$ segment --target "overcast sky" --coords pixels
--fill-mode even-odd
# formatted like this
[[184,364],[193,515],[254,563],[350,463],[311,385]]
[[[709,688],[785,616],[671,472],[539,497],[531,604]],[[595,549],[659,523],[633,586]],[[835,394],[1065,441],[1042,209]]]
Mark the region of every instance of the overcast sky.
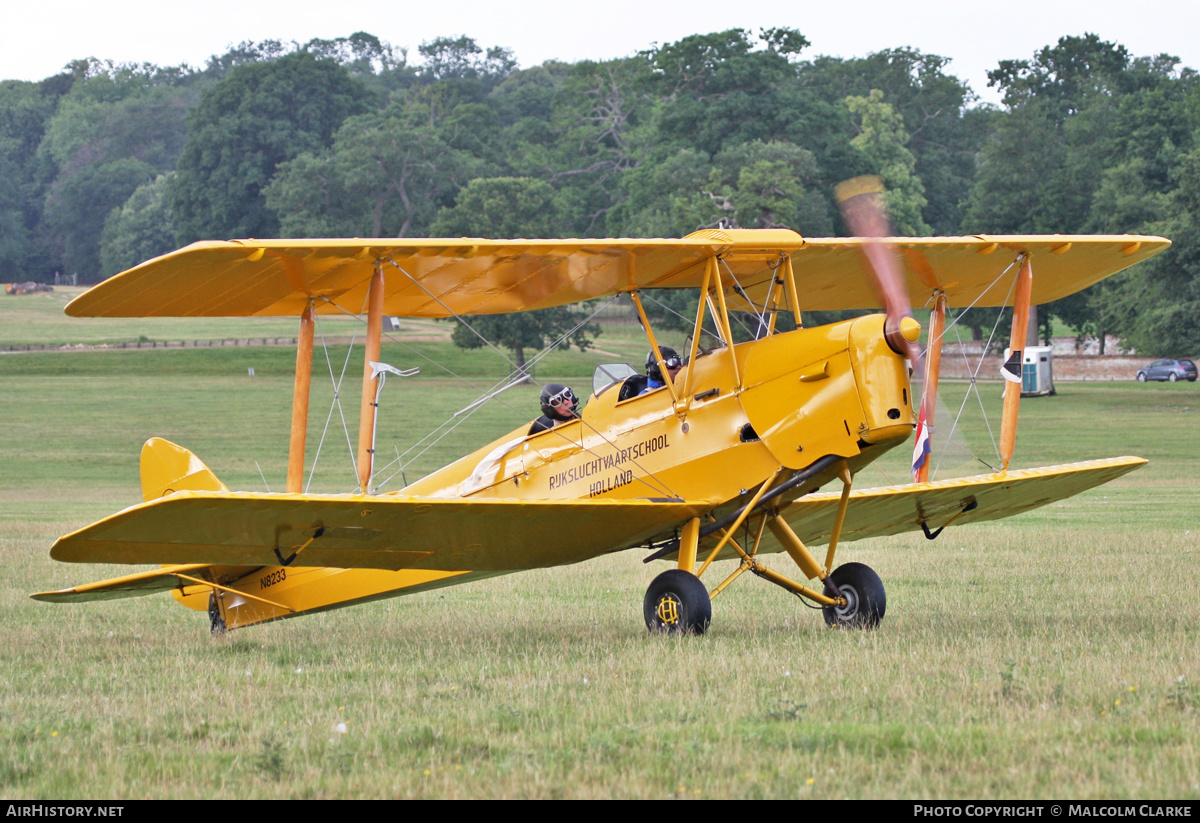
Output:
[[861,56],[884,48],[909,46],[953,59],[948,71],[967,81],[983,100],[996,101],[995,92],[986,88],[986,72],[1003,59],[1023,59],[1062,36],[1091,32],[1124,45],[1136,56],[1167,53],[1180,57],[1186,66],[1200,67],[1200,3],[1162,0],[996,0],[984,3],[973,0],[864,0],[845,2],[794,0],[611,0],[588,4],[543,0],[492,1],[452,0],[416,3],[391,0],[206,0],[202,3],[155,0],[98,0],[40,3],[18,0],[7,4],[0,25],[0,79],[39,80],[59,72],[70,60],[88,57],[163,65],[203,65],[206,58],[242,41],[332,39],[363,30],[417,55],[416,46],[435,37],[467,34],[483,46],[510,47],[523,68],[554,58],[569,61],[624,57],[655,43],[673,42],[688,35],[739,27],[753,31],[782,25],[800,30],[813,44],[803,55]]

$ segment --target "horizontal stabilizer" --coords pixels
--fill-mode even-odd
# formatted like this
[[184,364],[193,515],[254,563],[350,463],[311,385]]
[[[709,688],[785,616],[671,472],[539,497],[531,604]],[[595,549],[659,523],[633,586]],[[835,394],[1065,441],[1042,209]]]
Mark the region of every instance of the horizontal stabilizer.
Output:
[[[1139,457],[1118,457],[1083,462],[932,482],[873,488],[851,491],[841,542],[922,530],[934,532],[951,522],[958,525],[1005,518],[1072,496],[1115,479],[1146,464],[1146,460]],[[798,499],[783,511],[784,517],[801,539],[814,544],[827,543],[831,535],[840,496],[840,492],[823,492]]]
[[148,595],[196,584],[196,572],[208,568],[207,564],[189,564],[172,566],[145,572],[99,581],[57,591],[41,592],[30,595],[32,599],[49,602],[86,602],[118,599]]
[[617,550],[643,545],[653,538],[669,535],[676,526],[712,507],[705,502],[630,500],[546,501],[437,499],[394,496],[272,494],[180,491],[166,497],[141,503],[57,540],[50,555],[59,561],[94,563],[199,563],[244,566],[314,566],[340,568],[512,571],[575,563]]

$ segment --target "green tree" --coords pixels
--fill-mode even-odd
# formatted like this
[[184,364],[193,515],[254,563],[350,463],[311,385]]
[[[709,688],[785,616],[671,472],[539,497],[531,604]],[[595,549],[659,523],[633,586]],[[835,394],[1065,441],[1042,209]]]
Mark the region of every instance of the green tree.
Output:
[[175,248],[175,227],[167,200],[168,177],[160,174],[152,181],[138,187],[122,205],[110,211],[105,221],[100,242],[100,256],[101,274],[111,276],[147,260],[171,251]]
[[977,180],[970,196],[964,224],[965,233],[1050,233],[1076,230],[1086,218],[1089,195],[1070,186],[1070,179],[1062,173],[1067,164],[1068,146],[1053,121],[1038,103],[1032,102],[1012,111],[998,124],[991,140],[982,154]]
[[[1139,157],[1134,157],[1105,170],[1095,192],[1087,231],[1101,234],[1152,233],[1161,229],[1160,223],[1169,213],[1171,199],[1169,195],[1158,190],[1147,161]],[[1129,334],[1125,308],[1120,302],[1130,297],[1122,284],[1126,278],[1139,279],[1139,273],[1133,272],[1102,281],[1084,292],[1068,297],[1051,304],[1054,314],[1076,329],[1079,335],[1094,335],[1099,341],[1101,355],[1106,351],[1106,338],[1109,333]]]
[[364,32],[357,32],[347,37],[335,38],[330,40],[315,38],[304,45],[303,50],[320,60],[329,60],[345,67],[352,76],[364,78],[404,69],[408,65],[405,52],[371,34]]
[[9,280],[24,280],[23,271],[28,252],[28,231],[25,220],[22,186],[22,170],[13,157],[16,153],[16,141],[0,135],[0,277]]
[[1147,225],[1147,229],[1171,238],[1173,243],[1170,249],[1135,268],[1113,278],[1115,282],[1099,301],[1104,313],[1127,344],[1146,356],[1185,356],[1200,350],[1200,250],[1200,148],[1195,148],[1180,157],[1172,176],[1177,185],[1165,199],[1162,220]]
[[921,213],[924,219],[938,235],[958,233],[962,218],[961,203],[966,197],[974,178],[976,156],[984,141],[994,114],[988,107],[971,107],[974,96],[963,81],[944,72],[949,58],[923,53],[914,49],[903,47],[879,51],[860,58],[819,58],[803,69],[802,76],[831,100],[841,101],[850,96],[868,96],[872,90],[881,90],[885,101],[902,116],[909,138],[904,144],[916,157],[915,172],[923,183],[928,203]]
[[466,36],[456,38],[440,37],[423,44],[417,49],[425,61],[420,71],[422,75],[432,80],[457,79],[476,79],[482,81],[489,87],[499,83],[515,69],[517,64],[510,49],[496,46],[484,49],[478,45],[474,39]]
[[[1062,38],[1053,46],[1039,50],[1032,61],[1005,61],[989,75],[989,84],[1001,87],[1008,110],[982,154],[979,178],[971,195],[964,228],[972,232],[1084,232],[1106,218],[1096,211],[1096,194],[1108,170],[1140,157],[1139,175],[1160,192],[1170,188],[1169,172],[1179,151],[1191,145],[1195,122],[1194,105],[1195,74],[1176,71],[1176,58],[1131,58],[1125,48],[1090,35]],[[1105,209],[1112,199],[1104,197]]]
[[[1182,158],[1195,144],[1197,121],[1196,73],[1180,69],[1174,57],[1132,58],[1124,47],[1087,35],[1061,38],[1056,45],[1040,49],[1030,61],[1006,61],[989,76],[991,84],[1002,88],[1008,109],[981,155],[980,171],[967,208],[964,230],[973,233],[1120,233],[1157,230],[1158,220],[1170,210],[1168,198],[1187,176],[1179,173]],[[1044,308],[1085,333],[1116,333],[1147,347],[1149,319],[1161,310],[1169,314],[1178,299],[1144,281],[1162,262],[1144,266]],[[1187,232],[1187,209],[1183,209],[1168,230]]]
[[524,138],[511,154],[513,173],[547,179],[558,191],[563,224],[573,236],[593,236],[606,233],[609,212],[622,201],[620,180],[646,160],[653,141],[655,100],[638,89],[646,64],[643,58],[596,63],[587,60],[575,66],[566,79],[562,92],[549,99],[555,109],[548,129],[539,128],[529,116],[511,132]]
[[[44,198],[45,175],[41,174],[37,150],[61,92],[58,82],[35,83],[18,81],[2,81],[0,85],[0,270],[4,279],[19,280],[29,279],[33,254],[33,231],[40,221]],[[59,79],[69,83],[74,81],[69,75]]]
[[[437,236],[468,236],[500,238],[557,236],[555,191],[546,182],[525,178],[474,179],[459,193],[454,206],[441,210],[431,230]],[[582,316],[569,305],[540,310],[498,315],[486,315],[469,318],[472,327],[493,343],[512,350],[517,373],[526,373],[525,348],[539,350],[551,342],[563,337],[565,345],[585,350],[601,329],[595,324],[580,324]],[[452,339],[459,347],[470,349],[484,345],[477,335],[460,323],[455,326]]]
[[195,84],[180,82],[179,74],[149,65],[131,65],[88,60],[82,69],[84,76],[73,84],[69,93],[62,97],[53,116],[48,123],[39,151],[49,156],[61,171],[92,163],[102,163],[123,158],[138,159],[164,171],[173,168],[186,140],[186,114],[199,97]]
[[845,103],[853,117],[859,133],[849,142],[867,158],[872,171],[880,176],[885,188],[884,201],[896,233],[903,236],[926,236],[932,231],[922,217],[922,211],[927,203],[924,193],[924,187],[915,171],[916,157],[906,147],[909,137],[902,118],[884,99],[881,91],[873,89],[867,97],[847,96]]
[[60,178],[50,189],[47,196],[44,220],[51,236],[55,240],[64,271],[94,280],[101,272],[100,247],[101,234],[109,212],[120,207],[138,187],[154,177],[155,168],[144,162],[130,157],[107,163],[87,166],[78,173]]
[[621,182],[624,198],[608,219],[614,233],[621,235],[679,237],[701,229],[723,225],[742,228],[787,227],[812,236],[825,236],[833,233],[828,198],[822,193],[819,169],[812,152],[785,142],[764,143],[756,140],[730,147],[710,161],[694,149],[681,149],[659,162],[649,162],[623,175]]
[[833,228],[827,197],[821,192],[820,172],[813,153],[799,146],[781,141],[766,143],[754,140],[725,149],[714,158],[713,195],[719,187],[726,193],[726,205],[731,206],[731,213],[727,215],[730,225],[743,228],[767,228],[786,227],[811,236],[829,236]]
[[438,127],[396,104],[384,112],[352,116],[340,127],[330,149],[317,153],[305,153],[282,165],[265,192],[268,207],[279,216],[283,236],[412,236],[426,233],[439,208],[452,205],[455,192],[472,176],[485,171],[488,166],[444,140]]
[[232,47],[224,54],[211,56],[206,62],[204,73],[206,77],[216,80],[224,79],[237,67],[250,64],[277,60],[295,51],[295,44],[273,39],[269,39],[260,42],[244,41]]
[[46,181],[36,233],[39,255],[50,267],[78,273],[90,279],[101,273],[100,248],[103,227],[110,211],[124,203],[136,188],[173,168],[186,136],[186,110],[197,97],[192,75],[185,70],[87,60],[72,64],[73,80],[68,91],[61,96],[36,151],[39,170]]
[[1002,60],[997,69],[988,72],[989,84],[1003,90],[1005,104],[1012,108],[1036,99],[1046,106],[1051,117],[1058,123],[1063,123],[1072,115],[1083,110],[1094,95],[1116,89],[1115,80],[1129,65],[1130,55],[1126,48],[1118,44],[1103,41],[1095,34],[1088,33],[1080,37],[1068,36],[1060,38],[1056,45],[1041,48],[1031,60]]
[[[24,267],[29,275],[44,276],[55,270],[72,269],[91,276],[98,272],[96,250],[106,211],[130,193],[130,162],[136,161],[156,171],[172,168],[184,139],[186,109],[195,98],[187,71],[89,60],[72,62],[64,73],[37,83],[0,83],[0,140],[5,146],[0,198],[7,206],[0,252],[9,264]],[[104,180],[112,182],[118,190],[102,191]],[[22,216],[18,222],[13,207]]]
[[619,201],[606,216],[608,231],[612,236],[645,237],[681,237],[699,229],[715,226],[724,215],[718,203],[707,192],[714,169],[708,157],[692,148],[680,148],[669,156],[644,163],[622,174],[618,182]]
[[170,205],[175,215],[181,244],[205,237],[272,237],[280,232],[279,218],[266,205],[264,191],[280,164],[306,151],[315,152],[329,145],[345,118],[370,111],[373,96],[334,61],[320,60],[306,52],[294,52],[271,62],[241,64],[230,71],[228,77],[205,91],[189,119],[188,138],[169,190]]
[[645,85],[665,103],[658,124],[660,140],[689,146],[713,155],[730,146],[756,139],[764,142],[787,141],[809,146],[824,143],[824,137],[840,125],[833,108],[800,81],[796,56],[809,43],[798,31],[783,29],[766,30],[757,39],[742,29],[692,36],[642,53],[650,63]]

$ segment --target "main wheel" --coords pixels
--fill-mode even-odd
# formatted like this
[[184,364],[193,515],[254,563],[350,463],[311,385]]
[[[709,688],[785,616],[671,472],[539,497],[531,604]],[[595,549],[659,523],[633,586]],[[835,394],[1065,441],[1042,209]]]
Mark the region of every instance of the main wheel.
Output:
[[1178,381],[1178,377],[1177,373],[1171,372],[1168,377],[1169,382],[1174,383]]
[[1145,372],[1138,372],[1136,378],[1138,382],[1142,383],[1147,382],[1147,376]]
[[711,622],[711,600],[705,587],[695,575],[679,569],[673,569],[664,572],[656,577],[649,586],[644,601],[644,619],[650,631],[657,634],[703,634]]
[[860,563],[847,563],[835,569],[829,577],[847,602],[845,606],[831,606],[822,608],[824,619],[829,626],[870,629],[875,628],[883,618],[886,610],[886,597],[882,579],[869,567]]
[[208,609],[208,613],[210,621],[210,632],[215,637],[220,637],[226,632],[227,628],[226,624],[217,601],[216,593],[210,594]]

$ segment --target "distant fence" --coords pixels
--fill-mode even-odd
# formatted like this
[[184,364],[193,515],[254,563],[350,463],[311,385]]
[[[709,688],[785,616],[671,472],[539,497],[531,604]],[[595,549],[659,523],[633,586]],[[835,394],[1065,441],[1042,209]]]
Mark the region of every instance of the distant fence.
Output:
[[4,346],[0,347],[0,351],[9,352],[42,351],[77,351],[127,349],[173,349],[242,346],[296,346],[297,338],[281,338],[246,338],[214,340],[164,341],[128,341],[112,343],[46,344],[31,344]]
[[[128,341],[115,343],[35,344],[0,346],[0,352],[117,350],[124,349],[181,349],[240,346],[297,346],[296,337],[268,337],[207,340],[168,341]],[[1113,381],[1134,380],[1138,369],[1147,364],[1146,358],[1126,355],[1056,354],[1053,361],[1053,379],[1065,381]],[[966,359],[956,350],[952,356],[948,346],[941,362],[941,377],[948,379],[968,379],[977,368],[979,380],[999,380],[1003,359],[997,355],[986,355],[981,366],[978,353],[972,352]],[[601,318],[606,323],[637,322],[627,314],[628,307],[611,307]],[[326,339],[330,343],[349,343],[352,338]]]

